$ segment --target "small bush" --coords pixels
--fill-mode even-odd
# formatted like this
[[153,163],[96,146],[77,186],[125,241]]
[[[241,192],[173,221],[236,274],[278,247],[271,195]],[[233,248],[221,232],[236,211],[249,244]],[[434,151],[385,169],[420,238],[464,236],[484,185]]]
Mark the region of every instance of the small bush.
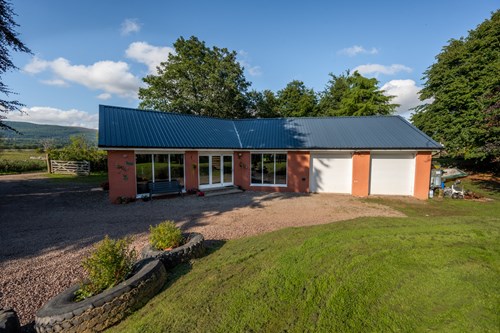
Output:
[[164,250],[176,247],[182,244],[183,240],[183,237],[180,229],[175,225],[173,221],[169,221],[167,220],[155,226],[150,226],[150,243],[153,248],[157,250]]
[[83,261],[83,266],[88,274],[88,281],[81,283],[80,289],[75,293],[76,301],[79,301],[99,293],[116,285],[125,280],[132,271],[133,266],[137,258],[136,250],[130,248],[132,238],[126,238],[114,240],[106,236],[102,241],[97,244],[89,257]]

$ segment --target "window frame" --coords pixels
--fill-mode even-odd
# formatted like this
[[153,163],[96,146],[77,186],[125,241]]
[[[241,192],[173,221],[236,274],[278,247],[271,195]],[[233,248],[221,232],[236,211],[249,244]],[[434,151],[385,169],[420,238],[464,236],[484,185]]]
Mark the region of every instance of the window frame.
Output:
[[[250,152],[250,186],[263,187],[288,187],[288,152],[272,151],[266,151],[264,152]],[[285,184],[276,184],[276,155],[286,155],[285,178]],[[270,155],[271,153],[273,156],[273,183],[264,183],[264,155]],[[261,179],[262,183],[253,183],[252,180],[252,167],[253,169],[252,160],[252,155],[261,155]]]
[[[182,185],[185,189],[186,173],[186,165],[185,152],[168,152],[154,151],[156,152],[146,151],[148,152],[134,151],[134,164],[137,159],[136,155],[150,155],[151,165],[151,182],[156,183],[155,170],[155,155],[168,155],[168,181],[172,181],[171,172],[171,155],[183,155],[183,183]],[[136,183],[136,192],[137,190],[137,165],[135,164],[134,167],[134,171],[135,175],[134,179]],[[138,196],[143,195],[143,193],[141,194],[137,193]],[[158,180],[161,181],[166,181],[164,180]]]

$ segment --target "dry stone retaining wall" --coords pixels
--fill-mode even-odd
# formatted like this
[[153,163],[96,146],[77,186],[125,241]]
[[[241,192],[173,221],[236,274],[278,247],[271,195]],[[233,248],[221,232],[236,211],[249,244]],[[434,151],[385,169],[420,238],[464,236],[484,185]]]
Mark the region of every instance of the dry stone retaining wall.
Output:
[[117,323],[130,313],[140,308],[149,300],[160,291],[166,281],[166,270],[164,266],[159,260],[151,259],[144,259],[137,264],[137,273],[118,285],[97,295],[91,297],[80,302],[74,302],[74,293],[79,287],[78,285],[71,287],[51,300],[38,311],[35,321],[35,328],[38,333],[53,332],[99,332]]
[[183,235],[187,241],[184,245],[178,247],[168,251],[161,251],[153,250],[151,246],[147,246],[143,249],[142,254],[142,258],[155,258],[160,260],[164,264],[166,269],[172,268],[181,263],[186,262],[194,258],[197,258],[202,256],[204,252],[204,238],[202,234],[198,233],[192,233],[188,234]]

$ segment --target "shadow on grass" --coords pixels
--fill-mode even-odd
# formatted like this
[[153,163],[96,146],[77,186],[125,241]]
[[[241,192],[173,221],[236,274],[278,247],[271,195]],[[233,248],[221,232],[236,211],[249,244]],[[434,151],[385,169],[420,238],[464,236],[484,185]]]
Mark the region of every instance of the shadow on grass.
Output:
[[[172,285],[180,278],[190,272],[192,268],[192,264],[190,262],[186,262],[178,265],[175,267],[167,271],[167,281],[160,292],[160,293],[167,289]],[[201,258],[206,257],[218,251],[225,245],[226,241],[222,240],[205,240],[204,244],[205,248],[205,253]]]

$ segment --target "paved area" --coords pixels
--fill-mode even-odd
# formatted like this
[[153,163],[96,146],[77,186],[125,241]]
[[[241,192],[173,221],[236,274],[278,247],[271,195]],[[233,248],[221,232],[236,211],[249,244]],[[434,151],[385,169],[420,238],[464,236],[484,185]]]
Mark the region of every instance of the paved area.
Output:
[[209,197],[186,196],[160,199],[149,202],[139,201],[125,205],[114,205],[109,203],[106,192],[91,190],[95,185],[50,180],[40,175],[0,176],[0,307],[14,307],[24,324],[32,320],[37,309],[53,296],[81,279],[83,274],[80,263],[95,243],[107,235],[113,238],[128,236],[134,236],[134,246],[139,249],[147,242],[147,233],[149,226],[167,219],[175,221],[183,230],[200,232],[209,240],[224,240],[250,236],[283,228],[321,224],[364,216],[403,216],[387,206],[366,203],[349,196],[320,194],[286,194],[255,192],[246,192],[227,196]]

